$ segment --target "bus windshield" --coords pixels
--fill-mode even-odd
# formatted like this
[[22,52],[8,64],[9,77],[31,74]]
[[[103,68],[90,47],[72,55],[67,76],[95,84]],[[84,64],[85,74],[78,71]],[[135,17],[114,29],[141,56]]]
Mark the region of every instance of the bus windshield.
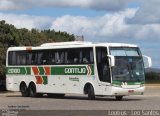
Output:
[[133,48],[127,47],[129,48],[125,47],[121,48],[111,47],[110,50],[111,55],[115,56],[115,65],[112,69],[113,81],[128,82],[141,82],[145,80],[144,71],[144,66],[143,61],[139,48]]

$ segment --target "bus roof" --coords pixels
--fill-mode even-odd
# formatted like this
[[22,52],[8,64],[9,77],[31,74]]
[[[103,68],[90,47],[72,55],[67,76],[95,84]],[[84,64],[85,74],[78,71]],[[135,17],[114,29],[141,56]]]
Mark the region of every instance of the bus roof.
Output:
[[49,43],[45,43],[39,46],[58,46],[71,45],[91,45],[92,43],[93,42],[89,42],[77,41],[74,41],[70,42],[61,42]]
[[70,48],[74,47],[72,48],[81,47],[88,47],[99,46],[114,47],[138,47],[138,46],[133,44],[119,43],[96,43],[88,42],[78,41],[75,41],[71,42],[63,42],[49,43],[45,43],[39,46],[34,46],[36,47],[30,46],[26,46],[16,47],[12,47],[8,48],[8,51],[17,50],[30,50],[35,49],[33,50],[44,49],[52,49],[56,48],[54,49],[59,48]]

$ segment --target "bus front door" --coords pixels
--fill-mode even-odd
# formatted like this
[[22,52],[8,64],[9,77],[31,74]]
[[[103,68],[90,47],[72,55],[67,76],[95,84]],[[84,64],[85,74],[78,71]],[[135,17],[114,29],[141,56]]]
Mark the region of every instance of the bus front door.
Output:
[[110,90],[109,92],[110,89],[109,89],[111,81],[110,71],[109,62],[107,55],[107,48],[105,47],[96,47],[96,55],[97,69],[99,80],[99,84],[102,88],[102,94],[105,95],[109,94]]

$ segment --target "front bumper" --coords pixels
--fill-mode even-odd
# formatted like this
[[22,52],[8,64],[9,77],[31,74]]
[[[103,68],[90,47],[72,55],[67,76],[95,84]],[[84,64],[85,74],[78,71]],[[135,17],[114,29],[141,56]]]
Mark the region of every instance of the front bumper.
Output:
[[127,87],[128,88],[121,87],[117,87],[113,86],[112,89],[112,90],[111,94],[115,96],[119,96],[119,95],[123,96],[134,95],[143,95],[145,90],[145,89],[144,85],[143,87],[129,87],[131,88]]

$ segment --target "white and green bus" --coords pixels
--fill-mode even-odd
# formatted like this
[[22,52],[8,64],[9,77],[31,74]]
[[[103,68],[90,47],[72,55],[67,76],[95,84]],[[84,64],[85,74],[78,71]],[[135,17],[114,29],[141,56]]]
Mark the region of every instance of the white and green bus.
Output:
[[[12,47],[8,48],[7,54],[6,65],[6,82],[7,90],[14,91],[20,91],[24,97],[30,96],[33,97],[40,96],[44,94],[54,97],[62,97],[66,94],[87,94],[89,99],[95,99],[95,96],[115,96],[117,100],[122,100],[123,96],[134,95],[143,95],[145,88],[144,84],[145,82],[145,77],[143,57],[137,45],[126,44],[120,43],[108,43],[94,44],[90,42],[82,42],[76,41],[74,42],[46,43],[36,47]],[[151,60],[149,57],[145,56],[148,62],[148,67],[151,66]]]

